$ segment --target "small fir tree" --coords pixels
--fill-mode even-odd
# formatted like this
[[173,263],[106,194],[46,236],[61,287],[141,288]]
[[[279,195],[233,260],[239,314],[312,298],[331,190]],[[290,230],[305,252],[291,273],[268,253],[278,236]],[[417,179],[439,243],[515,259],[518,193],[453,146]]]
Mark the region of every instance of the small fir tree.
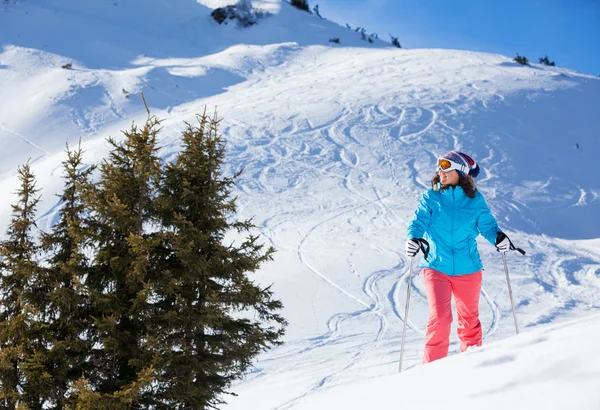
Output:
[[319,9],[319,5],[317,3],[317,6],[316,4],[314,8],[313,6],[313,13],[319,17],[319,18],[323,18],[320,13]]
[[520,56],[517,52],[517,55],[514,59],[515,62],[517,62],[522,65],[529,65],[529,61],[528,60],[525,56]]
[[[225,234],[233,230],[245,235],[255,228],[250,221],[235,221],[236,199],[231,197],[231,191],[236,177],[224,177],[221,170],[226,156],[224,144],[218,132],[219,121],[205,114],[199,117],[198,126],[189,126],[183,134],[183,148],[175,161],[166,166],[164,183],[161,187],[160,202],[161,221],[166,230],[171,251],[164,273],[153,289],[156,293],[157,322],[153,322],[153,330],[149,339],[154,341],[160,372],[157,387],[164,408],[192,408],[202,409],[218,405],[232,382],[243,375],[254,357],[263,350],[280,343],[286,322],[277,312],[282,306],[280,301],[274,299],[270,288],[261,287],[251,281],[247,274],[257,270],[263,263],[272,259],[273,249],[264,247],[255,236],[250,235],[237,246],[225,244]],[[255,312],[254,316],[240,313]]]
[[361,28],[360,32],[361,36],[361,39],[365,41],[367,40],[366,31],[367,31],[366,28]]
[[548,56],[543,57],[545,58],[539,58],[539,63],[548,66],[555,66],[555,62],[549,60]]
[[95,167],[83,168],[81,146],[71,151],[67,145],[67,158],[63,163],[64,189],[61,198],[62,207],[59,213],[59,219],[49,233],[42,234],[42,252],[49,256],[39,285],[43,288],[45,296],[40,308],[49,319],[45,331],[45,339],[50,347],[47,353],[46,371],[53,380],[54,388],[49,399],[49,408],[64,409],[68,404],[69,389],[72,383],[81,378],[86,366],[87,352],[91,349],[89,337],[85,335],[89,328],[88,305],[89,301],[83,284],[89,271],[89,262],[84,253],[86,246],[86,230],[90,229],[83,193],[90,185],[90,177]]
[[1,243],[0,252],[2,259],[0,267],[0,406],[4,409],[28,408],[33,410],[42,409],[44,394],[50,387],[44,373],[44,347],[40,323],[44,319],[43,314],[36,309],[36,296],[33,286],[39,278],[40,270],[37,262],[38,248],[32,235],[36,228],[35,217],[36,207],[39,201],[37,193],[35,178],[28,163],[18,169],[18,175],[21,185],[17,192],[18,200],[12,207],[12,219],[7,231],[7,239]]
[[124,141],[108,140],[112,148],[108,159],[101,164],[98,182],[86,195],[95,227],[89,234],[95,249],[95,256],[86,283],[90,300],[90,315],[93,319],[90,330],[90,341],[93,347],[90,353],[89,368],[83,381],[77,385],[78,404],[91,401],[98,406],[110,405],[114,407],[129,406],[136,408],[141,406],[141,392],[151,381],[150,371],[152,358],[145,354],[143,341],[146,337],[148,299],[150,295],[148,289],[153,280],[150,262],[152,257],[154,200],[160,177],[160,159],[157,154],[157,135],[160,131],[160,120],[150,116],[143,127],[139,128],[134,124],[129,131],[124,132]]

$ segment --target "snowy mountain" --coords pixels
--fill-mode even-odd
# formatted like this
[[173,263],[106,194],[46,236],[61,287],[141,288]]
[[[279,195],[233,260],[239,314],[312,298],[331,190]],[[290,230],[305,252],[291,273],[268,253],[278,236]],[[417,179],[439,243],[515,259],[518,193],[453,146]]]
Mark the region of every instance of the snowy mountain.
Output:
[[[228,409],[340,408],[390,408],[401,401],[419,409],[418,399],[433,381],[454,392],[463,386],[453,376],[467,374],[474,381],[467,404],[523,408],[514,399],[522,390],[548,399],[541,408],[564,408],[563,400],[581,395],[573,408],[599,408],[584,376],[598,374],[592,341],[597,339],[600,307],[600,176],[597,156],[600,151],[597,126],[600,79],[566,69],[539,65],[519,66],[511,57],[454,50],[398,49],[378,39],[371,45],[358,33],[277,0],[253,1],[254,6],[271,14],[245,29],[232,22],[220,25],[209,16],[214,8],[230,3],[224,0],[122,0],[87,2],[72,0],[13,0],[0,4],[0,193],[0,226],[7,227],[16,184],[16,166],[30,159],[42,190],[39,228],[48,228],[60,206],[54,195],[61,191],[60,168],[65,146],[82,139],[87,162],[97,162],[108,152],[104,140],[147,116],[139,94],[143,91],[153,114],[165,119],[162,143],[165,160],[177,152],[182,124],[207,108],[217,107],[228,144],[228,172],[246,169],[238,184],[240,215],[253,218],[263,237],[279,250],[274,260],[256,278],[270,284],[284,304],[289,326],[285,345],[262,355],[254,370],[233,389],[240,395],[230,399]],[[509,254],[508,262],[522,335],[515,337],[501,257],[482,239],[480,249],[485,268],[480,310],[486,347],[420,368],[427,307],[421,276],[415,277],[407,335],[406,372],[396,376],[409,265],[403,253],[405,231],[422,192],[428,187],[437,155],[456,148],[471,154],[483,168],[477,182],[501,227],[528,255]],[[454,330],[451,354],[459,351]],[[575,378],[564,391],[556,387]],[[384,401],[364,401],[375,395]]]

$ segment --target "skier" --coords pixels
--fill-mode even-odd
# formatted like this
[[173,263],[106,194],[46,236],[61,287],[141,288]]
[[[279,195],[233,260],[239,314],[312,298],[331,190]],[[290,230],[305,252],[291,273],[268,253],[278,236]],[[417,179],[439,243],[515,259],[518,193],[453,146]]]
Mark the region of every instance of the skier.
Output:
[[[454,294],[458,320],[458,335],[461,341],[460,348],[463,352],[472,346],[482,346],[482,333],[478,309],[482,278],[482,263],[477,249],[476,238],[480,233],[501,252],[509,252],[511,243],[508,237],[500,230],[481,193],[476,189],[474,179],[479,173],[479,167],[471,157],[459,151],[450,151],[437,160],[437,171],[432,180],[432,188],[423,194],[414,217],[407,230],[406,255],[411,258],[416,256],[419,252],[424,253],[419,266],[422,270],[430,312],[427,327],[423,363],[427,363],[447,356],[452,320],[451,298]],[[428,255],[423,244],[428,242],[430,247]]]

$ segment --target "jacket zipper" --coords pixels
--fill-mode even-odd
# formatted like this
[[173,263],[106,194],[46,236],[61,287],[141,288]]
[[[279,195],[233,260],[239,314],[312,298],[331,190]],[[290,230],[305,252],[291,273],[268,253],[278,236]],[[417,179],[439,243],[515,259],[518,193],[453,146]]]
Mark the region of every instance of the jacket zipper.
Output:
[[455,188],[453,185],[452,190],[452,214],[451,235],[451,245],[452,253],[453,269],[452,271],[454,276],[455,273],[455,265],[454,244],[453,236],[454,230],[454,223],[455,203]]

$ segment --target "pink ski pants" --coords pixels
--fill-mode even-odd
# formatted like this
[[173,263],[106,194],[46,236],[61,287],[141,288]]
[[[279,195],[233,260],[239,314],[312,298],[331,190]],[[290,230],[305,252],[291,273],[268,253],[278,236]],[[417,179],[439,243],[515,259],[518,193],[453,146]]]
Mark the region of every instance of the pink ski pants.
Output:
[[463,353],[469,346],[482,346],[482,331],[479,319],[479,298],[482,281],[482,272],[457,276],[449,276],[430,268],[424,268],[423,273],[430,314],[427,326],[423,364],[446,357],[448,352],[452,318],[451,296],[454,295],[458,319],[458,335],[461,342],[459,347]]

